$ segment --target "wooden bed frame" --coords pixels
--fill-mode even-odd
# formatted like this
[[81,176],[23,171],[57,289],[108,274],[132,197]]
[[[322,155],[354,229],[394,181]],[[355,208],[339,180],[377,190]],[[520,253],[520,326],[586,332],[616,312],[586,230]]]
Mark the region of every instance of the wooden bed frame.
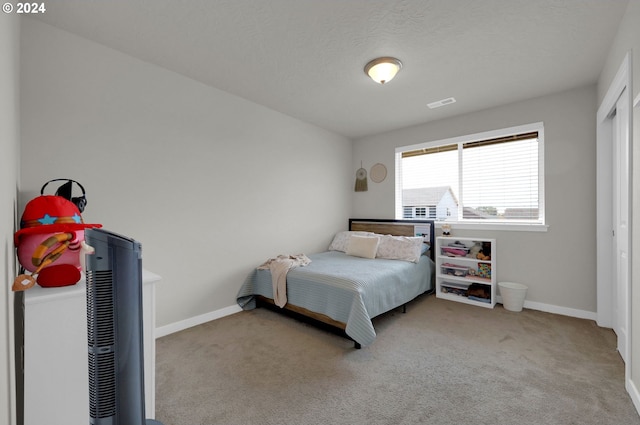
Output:
[[[416,225],[428,229],[428,235],[423,235],[428,242],[431,248],[429,252],[432,260],[434,259],[434,220],[403,220],[381,219],[349,219],[349,230],[354,231],[365,231],[380,234],[387,234],[397,236],[418,236],[416,233]],[[263,306],[277,312],[284,313],[306,322],[310,322],[315,325],[336,333],[348,339],[352,340],[345,332],[346,324],[323,314],[314,312],[302,307],[288,303],[282,308],[277,307],[273,299],[260,295],[256,295],[256,307],[262,307]],[[406,313],[406,303],[401,306],[397,306],[403,308],[403,313]],[[354,341],[355,348],[360,349],[361,345]]]

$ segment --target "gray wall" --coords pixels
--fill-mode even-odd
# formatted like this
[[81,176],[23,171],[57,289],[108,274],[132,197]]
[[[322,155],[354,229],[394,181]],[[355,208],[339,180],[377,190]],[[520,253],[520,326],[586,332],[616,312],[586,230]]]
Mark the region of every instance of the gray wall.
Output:
[[414,144],[537,122],[544,122],[545,176],[547,232],[466,230],[453,228],[453,235],[493,237],[497,239],[497,280],[521,282],[529,287],[527,301],[586,312],[596,312],[595,239],[595,143],[596,87],[590,86],[451,118],[361,139],[354,142],[353,169],[358,168],[361,161],[369,166],[377,162],[387,165],[389,178],[380,184],[371,184],[368,192],[356,193],[353,199],[354,216],[378,218],[394,216],[395,165],[394,160],[395,148]]
[[610,49],[598,81],[598,106],[601,103],[614,77],[617,72],[624,57],[629,51],[633,51],[632,58],[633,78],[633,88],[634,100],[640,92],[640,0],[629,0],[629,3],[621,21],[618,32]]
[[19,22],[18,16],[1,13],[0,18],[0,200],[0,263],[0,424],[15,424],[16,412],[14,403],[13,342],[12,322],[13,311],[12,307],[13,295],[10,291],[16,273],[13,234],[15,230],[19,161]]
[[164,326],[235,305],[235,294],[250,270],[277,254],[310,253],[326,249],[334,233],[347,227],[351,195],[351,141],[334,134],[31,19],[25,19],[22,28],[22,84],[21,205],[36,196],[42,184],[51,178],[68,177],[80,181],[87,190],[88,205],[83,216],[85,222],[102,223],[106,228],[142,241],[144,267],[164,278],[157,286],[157,326]]

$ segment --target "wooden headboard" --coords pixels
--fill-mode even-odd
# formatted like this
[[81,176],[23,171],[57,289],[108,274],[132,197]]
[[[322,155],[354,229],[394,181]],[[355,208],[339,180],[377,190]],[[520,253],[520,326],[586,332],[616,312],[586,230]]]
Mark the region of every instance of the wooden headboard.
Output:
[[431,248],[430,252],[433,260],[433,253],[435,248],[434,243],[434,220],[405,220],[383,219],[359,219],[351,218],[349,221],[349,230],[354,231],[366,231],[381,234],[388,234],[396,236],[423,236],[424,240],[429,244]]

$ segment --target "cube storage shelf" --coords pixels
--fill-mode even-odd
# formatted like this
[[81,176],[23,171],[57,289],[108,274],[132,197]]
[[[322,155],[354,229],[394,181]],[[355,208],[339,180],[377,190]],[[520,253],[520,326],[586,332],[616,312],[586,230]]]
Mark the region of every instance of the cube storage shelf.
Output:
[[[436,297],[463,303],[489,308],[493,308],[496,303],[496,289],[497,285],[496,272],[496,240],[494,239],[440,236],[436,238]],[[474,246],[479,244],[482,248],[483,254],[489,255],[491,259],[480,259],[476,257]]]

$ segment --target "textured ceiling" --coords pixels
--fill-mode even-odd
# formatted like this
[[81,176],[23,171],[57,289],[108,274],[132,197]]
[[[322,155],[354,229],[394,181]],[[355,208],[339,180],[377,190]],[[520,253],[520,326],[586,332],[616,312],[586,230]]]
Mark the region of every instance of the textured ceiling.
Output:
[[[596,82],[628,0],[181,0],[98,1],[48,0],[46,13],[35,17],[57,27],[207,84],[351,138],[355,138],[499,105]],[[367,78],[362,69],[368,61],[379,56],[395,56],[403,62],[403,68],[394,80],[384,85],[378,85]],[[456,97],[455,104],[432,110],[426,104],[448,97]]]

